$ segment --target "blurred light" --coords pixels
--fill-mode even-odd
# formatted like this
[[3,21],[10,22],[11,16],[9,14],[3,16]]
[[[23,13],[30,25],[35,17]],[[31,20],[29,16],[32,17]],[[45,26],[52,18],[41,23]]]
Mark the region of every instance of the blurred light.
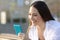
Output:
[[3,11],[1,13],[1,24],[6,24],[6,13],[7,12]]
[[43,1],[45,0],[40,0]]
[[32,0],[31,3],[31,4],[35,2],[36,1],[45,1],[43,0]]
[[29,1],[25,1],[25,4],[28,5],[29,5]]
[[1,40],[8,40],[10,39],[1,38]]

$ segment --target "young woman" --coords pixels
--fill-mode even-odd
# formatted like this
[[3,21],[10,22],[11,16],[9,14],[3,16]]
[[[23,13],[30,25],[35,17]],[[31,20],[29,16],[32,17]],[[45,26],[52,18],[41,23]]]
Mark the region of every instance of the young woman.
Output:
[[28,36],[29,40],[56,40],[60,40],[60,23],[56,21],[55,21],[50,12],[50,11],[45,2],[41,1],[37,1],[32,4],[31,5],[29,11],[29,15],[28,16],[30,24],[28,30],[27,35],[26,36],[25,36],[26,40],[28,40],[26,37],[27,36]]

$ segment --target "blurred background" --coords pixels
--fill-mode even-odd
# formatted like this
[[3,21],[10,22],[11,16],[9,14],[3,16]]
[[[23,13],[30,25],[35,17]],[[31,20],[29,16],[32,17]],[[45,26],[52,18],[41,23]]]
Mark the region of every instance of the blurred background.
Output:
[[[16,35],[16,32],[14,28],[14,24],[18,26],[19,25],[20,25],[22,29],[22,33],[26,33],[26,31],[28,27],[28,13],[30,4],[34,2],[34,1],[38,1],[36,0],[0,0],[0,34],[11,34]],[[54,18],[58,21],[60,21],[60,0],[39,0],[41,1],[45,1],[49,8]]]

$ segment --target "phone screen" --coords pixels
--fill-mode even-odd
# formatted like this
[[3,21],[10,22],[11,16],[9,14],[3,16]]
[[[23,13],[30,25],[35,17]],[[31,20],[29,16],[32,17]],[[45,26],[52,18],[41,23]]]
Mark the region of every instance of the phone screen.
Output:
[[19,32],[20,34],[22,32],[22,28],[21,25],[17,24],[12,25],[14,26],[14,29],[16,33],[17,36]]

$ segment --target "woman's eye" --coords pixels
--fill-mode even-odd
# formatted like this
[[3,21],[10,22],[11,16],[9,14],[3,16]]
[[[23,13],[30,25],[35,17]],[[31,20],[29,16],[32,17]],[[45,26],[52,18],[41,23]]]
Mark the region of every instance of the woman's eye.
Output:
[[38,15],[33,15],[36,16]]

